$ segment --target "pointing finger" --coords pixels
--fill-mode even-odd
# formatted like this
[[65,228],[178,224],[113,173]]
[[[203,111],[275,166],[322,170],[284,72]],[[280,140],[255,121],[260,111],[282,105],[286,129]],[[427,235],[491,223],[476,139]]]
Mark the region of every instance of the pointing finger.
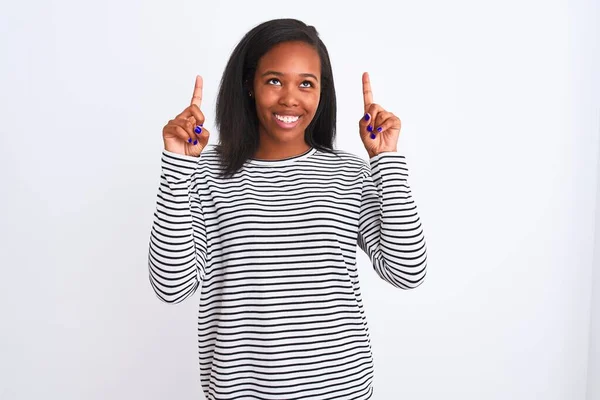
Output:
[[373,98],[370,81],[369,74],[365,71],[362,76],[363,95],[365,112],[367,111],[369,107],[373,102]]
[[190,117],[194,117],[199,125],[203,125],[205,121],[205,117],[201,110],[194,104],[193,104],[189,106],[183,111],[183,112],[176,116],[176,119],[189,119]]
[[195,104],[196,105],[200,108],[201,108],[202,97],[203,87],[203,80],[201,76],[197,75],[196,77],[195,86],[193,94],[191,101],[191,105]]

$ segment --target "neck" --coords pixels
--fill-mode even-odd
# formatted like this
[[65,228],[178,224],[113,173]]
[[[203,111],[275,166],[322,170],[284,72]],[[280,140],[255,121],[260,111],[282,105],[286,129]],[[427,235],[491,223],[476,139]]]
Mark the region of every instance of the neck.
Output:
[[252,158],[263,160],[275,160],[288,158],[296,156],[307,152],[312,147],[303,141],[299,143],[266,143],[265,141],[261,141],[258,149]]

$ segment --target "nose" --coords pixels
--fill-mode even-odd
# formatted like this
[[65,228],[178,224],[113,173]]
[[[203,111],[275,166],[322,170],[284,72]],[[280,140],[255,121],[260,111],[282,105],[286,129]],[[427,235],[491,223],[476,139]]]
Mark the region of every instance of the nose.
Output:
[[298,101],[298,93],[295,87],[288,85],[287,87],[283,87],[280,92],[279,104],[288,107],[293,107],[298,106],[299,102]]

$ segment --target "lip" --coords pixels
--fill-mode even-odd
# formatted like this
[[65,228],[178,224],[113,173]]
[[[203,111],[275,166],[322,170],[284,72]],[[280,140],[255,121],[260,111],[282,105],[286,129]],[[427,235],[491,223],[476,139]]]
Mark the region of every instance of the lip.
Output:
[[[301,114],[298,119],[294,122],[289,124],[282,121],[276,118],[275,114],[273,114],[273,119],[277,125],[283,129],[292,129],[297,126],[300,122],[302,118]],[[277,113],[277,115],[288,116],[297,116],[297,114],[287,114],[283,113],[281,114]]]

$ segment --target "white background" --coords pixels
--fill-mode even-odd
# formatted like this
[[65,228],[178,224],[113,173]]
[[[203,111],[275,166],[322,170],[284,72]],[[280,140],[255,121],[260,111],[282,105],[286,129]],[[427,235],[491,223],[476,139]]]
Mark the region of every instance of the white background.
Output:
[[201,399],[196,340],[197,294],[180,305],[164,305],[154,294],[148,281],[147,248],[159,180],[162,126],[189,104],[196,73],[205,77],[203,109],[212,135],[209,144],[217,144],[218,134],[214,128],[214,106],[222,71],[235,44],[254,26],[270,18],[294,17],[316,26],[331,55],[338,98],[338,147],[368,159],[356,126],[362,114],[361,72],[370,71],[375,101],[402,118],[399,151],[407,157],[411,186],[428,244],[428,273],[425,284],[410,292],[397,289],[381,280],[358,248],[361,284],[372,336],[375,361],[375,400],[499,399],[600,400],[600,235],[600,134],[600,5],[593,1],[382,1],[352,2],[186,1],[152,2],[111,0],[99,2],[69,1],[21,1],[0,5],[0,185],[0,278],[0,399]]

